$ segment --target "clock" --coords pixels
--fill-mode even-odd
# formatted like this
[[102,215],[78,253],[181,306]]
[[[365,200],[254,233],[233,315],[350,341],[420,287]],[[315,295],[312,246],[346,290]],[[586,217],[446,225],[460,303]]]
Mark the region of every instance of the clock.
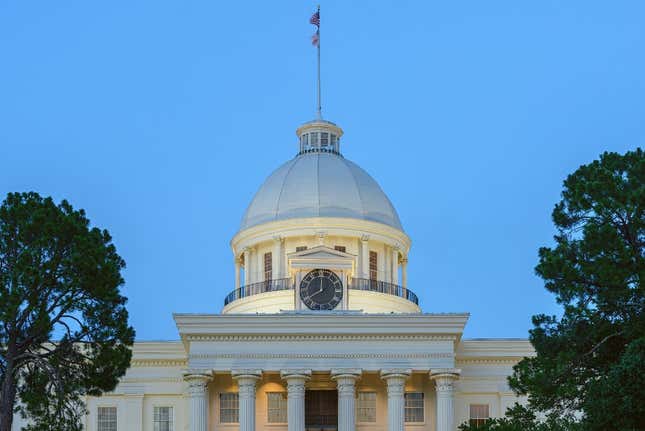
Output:
[[311,310],[332,310],[339,304],[343,296],[343,286],[340,278],[332,271],[325,269],[315,269],[305,275],[300,284],[300,297],[304,304]]

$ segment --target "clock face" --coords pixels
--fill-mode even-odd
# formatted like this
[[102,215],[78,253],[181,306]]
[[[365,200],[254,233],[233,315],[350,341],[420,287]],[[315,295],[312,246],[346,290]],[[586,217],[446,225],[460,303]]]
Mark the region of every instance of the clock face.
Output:
[[334,272],[324,269],[316,269],[309,272],[302,280],[300,284],[300,295],[303,302],[309,309],[316,310],[333,310],[340,302],[343,295],[343,288],[341,280]]

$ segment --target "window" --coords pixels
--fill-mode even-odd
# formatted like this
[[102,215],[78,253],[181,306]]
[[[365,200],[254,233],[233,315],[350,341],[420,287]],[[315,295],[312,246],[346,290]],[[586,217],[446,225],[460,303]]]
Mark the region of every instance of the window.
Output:
[[469,423],[471,427],[477,428],[483,425],[489,417],[489,405],[485,404],[472,404],[469,406],[470,412],[470,418]]
[[336,245],[335,247],[334,245],[334,249],[337,251],[341,251],[340,252],[346,253],[346,247],[344,246],[340,246]]
[[321,133],[321,146],[323,147],[327,147],[329,142],[329,134],[325,132]]
[[377,256],[378,258],[377,252],[373,251],[369,251],[369,276],[371,280],[377,280]]
[[318,141],[319,133],[317,132],[313,132],[311,133],[310,134],[310,143],[312,147],[317,147],[318,145]]
[[272,278],[272,254],[273,253],[269,252],[268,253],[264,253],[264,267],[265,281],[270,281]]
[[287,423],[287,400],[286,393],[282,392],[267,392],[268,406],[267,414],[268,423]]
[[299,252],[307,250],[307,246],[297,246],[296,248],[296,252]]
[[424,394],[420,392],[412,392],[410,393],[405,393],[405,422],[424,422]]
[[356,407],[356,418],[357,422],[376,422],[376,392],[358,392]]
[[238,393],[220,393],[220,423],[239,423],[239,397]]
[[117,411],[116,407],[99,407],[97,413],[97,431],[117,431]]
[[173,431],[173,407],[154,407],[153,414],[153,427],[154,431]]
[[335,146],[337,142],[337,136],[334,134],[329,135],[331,136],[331,142],[332,146]]

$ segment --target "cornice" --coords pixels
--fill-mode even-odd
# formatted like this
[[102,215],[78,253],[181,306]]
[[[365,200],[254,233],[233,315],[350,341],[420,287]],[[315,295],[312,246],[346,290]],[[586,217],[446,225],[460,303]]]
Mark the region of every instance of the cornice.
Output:
[[186,359],[177,360],[153,359],[133,359],[130,364],[130,368],[137,367],[184,367],[188,364]]
[[174,314],[174,318],[183,342],[187,336],[270,336],[329,336],[333,337],[346,336],[382,336],[427,335],[449,335],[460,337],[469,316],[467,313],[457,314],[423,314],[419,313],[401,314],[354,314],[332,313],[282,313],[278,314]]
[[458,365],[515,365],[524,358],[522,357],[517,357],[495,358],[478,358],[460,359],[458,356],[454,362]]
[[371,341],[454,341],[458,338],[453,335],[351,335],[187,335],[184,340],[191,341],[206,341],[245,342],[268,341]]
[[314,217],[312,218],[297,218],[274,221],[254,226],[238,232],[232,239],[230,243],[234,252],[240,251],[246,246],[260,242],[271,240],[278,232],[281,237],[297,236],[305,234],[314,235],[323,228],[329,235],[341,235],[361,237],[367,234],[374,240],[399,244],[406,254],[412,242],[405,232],[384,224],[372,221],[352,218],[326,217]]
[[207,359],[207,360],[230,359],[238,360],[245,359],[421,359],[450,359],[454,358],[454,353],[448,352],[434,352],[432,353],[207,353],[193,354],[189,355],[189,361]]

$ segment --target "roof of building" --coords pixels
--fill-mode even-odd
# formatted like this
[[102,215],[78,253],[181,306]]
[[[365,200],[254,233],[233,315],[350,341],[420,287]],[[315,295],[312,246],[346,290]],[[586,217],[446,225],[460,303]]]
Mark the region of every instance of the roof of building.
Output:
[[399,217],[393,205],[375,180],[364,170],[354,163],[337,154],[326,152],[304,152],[282,165],[269,176],[257,192],[243,216],[240,228],[242,230],[264,223],[295,218],[326,217],[344,217],[379,222],[403,231]]

